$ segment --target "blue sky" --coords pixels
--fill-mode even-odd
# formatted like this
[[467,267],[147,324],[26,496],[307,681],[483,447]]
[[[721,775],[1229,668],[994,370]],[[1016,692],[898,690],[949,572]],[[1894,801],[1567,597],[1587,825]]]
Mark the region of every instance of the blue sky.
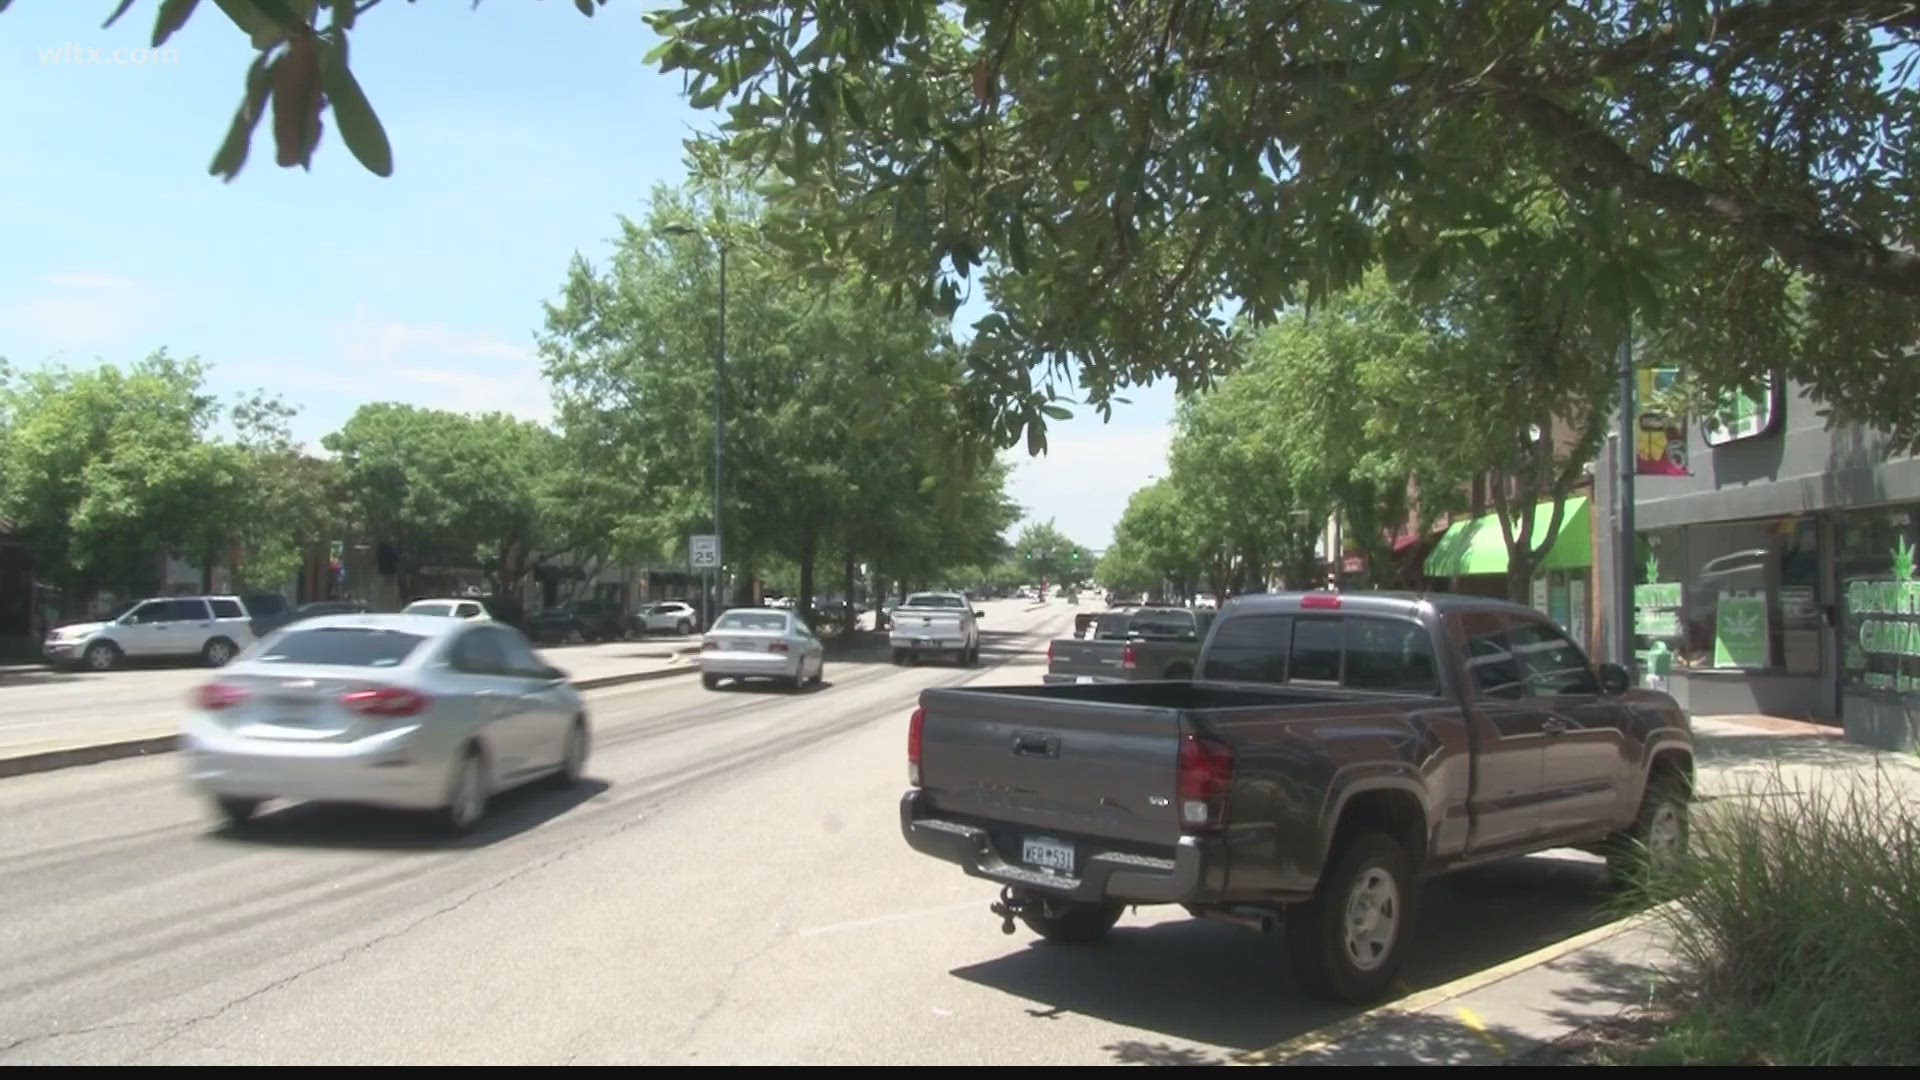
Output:
[[[364,171],[328,132],[310,173],[274,167],[264,124],[245,172],[226,185],[205,171],[239,97],[252,49],[210,3],[168,44],[173,56],[114,64],[114,52],[147,45],[155,3],[140,3],[112,29],[101,29],[111,0],[17,0],[0,20],[0,189],[0,233],[8,240],[0,268],[0,354],[16,364],[130,362],[159,347],[208,361],[217,391],[270,390],[302,408],[296,432],[313,443],[369,400],[395,400],[458,410],[498,409],[545,419],[549,404],[532,352],[533,334],[573,252],[601,259],[619,213],[637,213],[651,188],[681,178],[681,139],[713,121],[685,106],[678,75],[661,75],[641,61],[655,40],[641,19],[650,4],[620,3],[587,20],[565,2],[385,4],[364,17],[354,39],[354,68],[395,144],[396,175],[384,181]],[[1032,460],[1020,449],[1012,494],[1036,520],[1052,519],[1076,541],[1101,549],[1132,491],[1163,469],[1174,393],[1165,385],[1134,391],[1106,425],[1090,410],[1052,429],[1050,454]]]

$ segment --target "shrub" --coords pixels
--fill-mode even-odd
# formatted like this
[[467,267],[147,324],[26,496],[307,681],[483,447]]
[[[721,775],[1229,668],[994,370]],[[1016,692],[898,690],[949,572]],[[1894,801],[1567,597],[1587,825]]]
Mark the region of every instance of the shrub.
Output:
[[1890,1064],[1920,1060],[1920,801],[1883,770],[1867,777],[1825,778],[1812,790],[1794,790],[1778,768],[1750,789],[1697,806],[1694,816],[1690,857],[1640,882],[1635,895],[1643,902],[1664,902],[1655,915],[1674,949],[1677,1020],[1644,1056],[1643,1063],[1833,1065]]

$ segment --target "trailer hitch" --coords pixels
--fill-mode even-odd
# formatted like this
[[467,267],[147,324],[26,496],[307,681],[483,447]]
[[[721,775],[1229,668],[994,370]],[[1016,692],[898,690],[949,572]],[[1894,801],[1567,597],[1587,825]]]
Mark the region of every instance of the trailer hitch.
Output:
[[1015,919],[1031,905],[1031,901],[1014,890],[1012,886],[1003,886],[999,901],[990,905],[990,911],[1002,919],[1002,934],[1011,935],[1015,933]]

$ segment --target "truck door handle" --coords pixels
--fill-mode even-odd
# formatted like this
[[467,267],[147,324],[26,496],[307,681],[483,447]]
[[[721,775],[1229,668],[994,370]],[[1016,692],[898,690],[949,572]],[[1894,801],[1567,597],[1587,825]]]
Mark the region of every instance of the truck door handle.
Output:
[[1569,730],[1571,726],[1568,722],[1558,718],[1548,718],[1542,722],[1541,729],[1544,734],[1551,735],[1558,735],[1563,734]]
[[1058,756],[1059,744],[1057,739],[1033,734],[1015,734],[1012,743],[1012,751],[1015,755],[1054,758]]

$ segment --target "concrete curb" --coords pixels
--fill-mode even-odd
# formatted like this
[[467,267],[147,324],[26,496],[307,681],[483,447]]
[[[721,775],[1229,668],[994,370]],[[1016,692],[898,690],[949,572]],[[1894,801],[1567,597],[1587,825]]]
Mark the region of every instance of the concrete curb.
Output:
[[[0,778],[42,773],[116,760],[175,752],[177,748],[177,735],[165,735],[35,753],[0,759]],[[688,663],[666,668],[575,681],[573,685],[580,692],[694,673],[699,670],[697,664]]]
[[1599,943],[1640,928],[1656,920],[1670,904],[1665,904],[1591,929],[1494,966],[1390,1002],[1328,1026],[1288,1039],[1269,1047],[1235,1056],[1228,1064],[1246,1066],[1285,1065],[1294,1057],[1339,1045],[1370,1026],[1400,1016],[1424,1012],[1527,971],[1555,961]]

